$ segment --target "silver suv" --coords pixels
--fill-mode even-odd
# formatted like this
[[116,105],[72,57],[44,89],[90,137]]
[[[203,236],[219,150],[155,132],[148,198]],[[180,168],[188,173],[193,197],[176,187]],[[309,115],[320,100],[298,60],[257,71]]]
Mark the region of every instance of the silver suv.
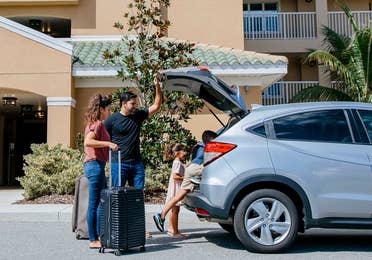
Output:
[[311,228],[359,228],[372,229],[372,105],[363,103],[339,102],[289,104],[263,107],[248,111],[239,97],[239,90],[231,88],[204,68],[190,67],[163,72],[163,87],[169,90],[175,90],[196,94],[218,109],[230,114],[230,120],[215,141],[207,144],[204,151],[204,168],[199,188],[190,193],[185,200],[185,205],[200,217],[220,224],[222,228],[233,233],[249,251],[265,253],[272,253],[281,251],[289,247],[294,241],[298,232]]

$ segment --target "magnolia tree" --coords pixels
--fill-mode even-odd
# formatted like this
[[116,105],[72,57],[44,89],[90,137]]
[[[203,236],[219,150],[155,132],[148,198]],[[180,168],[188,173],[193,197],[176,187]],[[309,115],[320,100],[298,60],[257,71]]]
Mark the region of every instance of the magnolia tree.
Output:
[[[147,107],[152,104],[155,94],[155,88],[153,84],[153,77],[156,72],[166,69],[189,66],[198,64],[190,57],[194,49],[194,44],[185,42],[167,40],[163,38],[171,22],[162,17],[162,11],[170,6],[170,0],[132,0],[129,5],[128,12],[124,14],[125,23],[118,22],[113,25],[124,34],[120,47],[105,51],[104,58],[114,65],[119,65],[118,77],[124,81],[134,82],[141,101],[141,106]],[[145,166],[155,169],[164,163],[163,158],[167,145],[171,142],[179,142],[190,148],[197,142],[190,132],[179,123],[190,119],[189,115],[194,114],[203,107],[203,102],[196,97],[177,92],[171,92],[163,91],[163,102],[161,110],[144,123],[141,132],[141,149]],[[112,94],[116,101],[123,90],[121,89]]]

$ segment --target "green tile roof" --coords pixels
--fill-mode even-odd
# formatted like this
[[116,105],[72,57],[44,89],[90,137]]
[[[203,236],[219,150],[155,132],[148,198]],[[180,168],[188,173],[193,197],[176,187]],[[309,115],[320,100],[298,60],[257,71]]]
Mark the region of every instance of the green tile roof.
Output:
[[[283,56],[276,56],[267,54],[263,54],[249,51],[244,51],[230,48],[226,48],[218,46],[205,44],[195,44],[195,50],[191,56],[192,58],[197,60],[200,65],[209,66],[230,66],[253,65],[272,65],[287,64],[288,62],[287,58]],[[73,56],[79,58],[80,62],[75,62],[73,66],[76,67],[111,67],[112,65],[107,62],[103,57],[104,51],[108,49],[111,50],[117,49],[120,45],[124,46],[123,41],[78,41],[72,42],[73,46]]]

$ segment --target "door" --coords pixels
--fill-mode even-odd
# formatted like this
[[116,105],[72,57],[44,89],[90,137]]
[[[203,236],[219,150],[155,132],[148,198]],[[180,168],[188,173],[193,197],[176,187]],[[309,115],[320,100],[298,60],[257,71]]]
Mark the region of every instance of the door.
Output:
[[366,150],[366,153],[369,159],[371,167],[371,173],[372,171],[372,145],[371,147],[372,141],[372,111],[370,110],[364,109],[360,109],[356,111],[355,110],[356,115],[355,117],[360,120],[361,124],[360,129],[367,137],[365,141],[363,142]]
[[370,218],[372,210],[372,183],[371,164],[366,152],[366,149],[372,152],[370,145],[357,144],[352,133],[346,111],[339,109],[304,112],[285,116],[271,120],[274,134],[273,138],[268,140],[269,149],[276,172],[296,181],[305,189],[310,201],[313,218],[330,218],[334,217],[351,218]]

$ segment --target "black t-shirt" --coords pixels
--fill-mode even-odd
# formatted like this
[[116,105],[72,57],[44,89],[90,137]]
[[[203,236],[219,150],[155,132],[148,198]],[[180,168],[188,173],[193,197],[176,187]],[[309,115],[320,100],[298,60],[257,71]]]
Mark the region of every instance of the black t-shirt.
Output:
[[[133,114],[125,116],[118,112],[114,113],[108,118],[104,121],[104,125],[110,135],[111,139],[113,143],[117,144],[121,152],[121,162],[126,162],[134,160],[141,160],[140,151],[140,129],[142,124],[144,120],[148,118],[148,109],[143,110],[138,110]],[[112,158],[113,162],[117,160],[117,153],[113,153]]]

